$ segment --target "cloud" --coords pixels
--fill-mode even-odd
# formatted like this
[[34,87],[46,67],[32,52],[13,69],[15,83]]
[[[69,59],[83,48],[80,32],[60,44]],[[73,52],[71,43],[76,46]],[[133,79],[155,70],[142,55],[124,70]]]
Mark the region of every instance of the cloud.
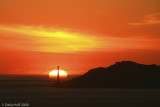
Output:
[[1,50],[13,50],[34,51],[45,52],[66,53],[72,53],[86,51],[97,51],[95,52],[104,51],[113,51],[129,49],[160,49],[159,47],[160,39],[148,38],[142,37],[123,37],[125,38],[119,37],[106,36],[90,34],[79,32],[67,29],[63,29],[47,28],[43,27],[27,26],[22,25],[18,26],[14,25],[15,26],[2,26],[1,24],[0,29],[0,46]]
[[67,29],[63,30],[65,29],[46,28],[42,27],[26,26],[2,26],[1,24],[0,29],[0,31],[5,33],[2,35],[1,33],[1,46],[6,46],[4,47],[11,48],[17,50],[24,50],[35,51],[52,52],[56,52],[69,53],[81,51],[88,51],[95,50],[93,49],[99,47],[99,43],[97,42],[95,37],[85,34],[78,32],[74,32]]
[[155,14],[151,14],[144,16],[143,20],[140,22],[133,23],[129,23],[129,25],[136,26],[140,26],[149,25],[160,24],[160,13],[153,13]]

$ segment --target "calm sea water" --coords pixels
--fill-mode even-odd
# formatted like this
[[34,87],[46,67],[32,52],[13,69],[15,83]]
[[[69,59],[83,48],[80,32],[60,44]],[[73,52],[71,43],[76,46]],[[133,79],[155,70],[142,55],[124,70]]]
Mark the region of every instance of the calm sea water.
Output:
[[56,107],[106,107],[160,107],[160,90],[158,89],[108,89],[102,88],[104,89],[99,88],[95,89],[88,89],[90,88],[84,89],[65,89],[63,88],[57,89],[53,87],[1,87],[0,90],[0,98],[1,104],[4,103],[29,103],[31,107],[51,107],[49,106]]
[[25,103],[29,104],[29,107],[160,107],[160,89],[122,89],[102,88],[62,88],[56,89],[58,88],[51,87],[52,82],[50,81],[43,81],[40,79],[41,81],[22,81],[16,80],[18,81],[7,81],[1,80],[0,83],[0,105],[5,104],[12,104]]

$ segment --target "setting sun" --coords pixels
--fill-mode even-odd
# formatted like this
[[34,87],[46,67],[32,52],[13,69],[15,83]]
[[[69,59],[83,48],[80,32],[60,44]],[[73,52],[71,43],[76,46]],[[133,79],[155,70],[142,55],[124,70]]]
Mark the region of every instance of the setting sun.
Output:
[[[54,70],[50,72],[49,75],[50,78],[57,78],[58,70]],[[59,70],[59,74],[60,78],[66,78],[67,77],[67,73],[63,70]]]

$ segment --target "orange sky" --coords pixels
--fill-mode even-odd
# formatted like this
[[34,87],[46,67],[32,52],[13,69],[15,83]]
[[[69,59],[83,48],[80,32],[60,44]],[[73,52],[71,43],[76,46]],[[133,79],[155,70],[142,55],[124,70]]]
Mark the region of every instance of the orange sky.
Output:
[[0,46],[1,50],[0,57],[0,74],[6,74],[10,73],[15,74],[43,74],[47,73],[58,65],[62,66],[62,68],[66,70],[71,74],[81,74],[86,72],[90,69],[101,66],[107,67],[117,61],[126,60],[130,60],[146,64],[160,64],[160,60],[159,56],[160,52],[160,13],[159,0],[0,0]]

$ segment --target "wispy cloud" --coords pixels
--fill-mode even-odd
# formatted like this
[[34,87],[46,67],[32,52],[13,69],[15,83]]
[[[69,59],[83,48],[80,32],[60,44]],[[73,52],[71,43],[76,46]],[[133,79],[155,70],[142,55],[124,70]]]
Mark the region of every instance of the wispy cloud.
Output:
[[144,16],[142,21],[141,22],[129,23],[130,25],[137,26],[151,25],[156,24],[160,24],[160,13],[153,13],[155,14],[151,14]]
[[94,49],[99,47],[99,43],[97,42],[96,38],[92,36],[92,37],[86,34],[85,34],[78,32],[74,32],[67,30],[63,30],[51,28],[38,27],[30,26],[0,26],[0,31],[7,32],[3,37],[1,33],[1,46],[5,46],[4,45],[9,48],[10,47],[17,49],[24,50],[36,51],[51,52],[62,52],[66,53],[82,51],[89,51],[94,50]]
[[67,53],[71,53],[85,51],[114,51],[128,49],[160,49],[159,47],[160,39],[133,37],[128,38],[116,37],[88,34],[80,32],[75,32],[68,30],[63,30],[51,28],[38,27],[28,26],[2,26],[1,24],[0,29],[0,43],[1,51],[3,48],[7,49],[18,50],[33,51],[48,52]]

